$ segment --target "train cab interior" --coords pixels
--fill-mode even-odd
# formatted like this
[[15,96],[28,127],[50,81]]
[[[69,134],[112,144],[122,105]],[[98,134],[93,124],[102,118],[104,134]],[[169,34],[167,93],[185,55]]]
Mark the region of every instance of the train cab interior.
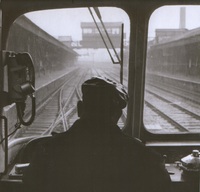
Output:
[[172,192],[199,192],[200,174],[200,69],[200,2],[196,0],[93,0],[0,0],[0,7],[0,111],[0,191],[13,192],[23,191],[23,184],[22,180],[23,170],[29,165],[29,161],[35,149],[35,144],[42,140],[47,139],[57,133],[67,131],[77,118],[76,103],[82,98],[80,86],[83,81],[93,76],[104,76],[124,85],[128,92],[129,97],[128,106],[124,109],[118,125],[124,133],[140,140],[147,146],[161,154],[165,159],[164,164],[172,180]]

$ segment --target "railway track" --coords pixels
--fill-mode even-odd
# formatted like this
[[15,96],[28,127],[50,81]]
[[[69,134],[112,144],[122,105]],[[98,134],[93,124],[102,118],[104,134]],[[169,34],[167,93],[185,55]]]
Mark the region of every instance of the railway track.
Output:
[[[76,80],[72,83],[70,88],[65,86],[63,88],[61,91],[60,98],[60,104],[59,102],[60,108],[60,113],[58,117],[55,122],[48,131],[48,134],[52,133],[50,132],[55,132],[59,133],[60,132],[67,131],[77,119],[78,118],[77,113],[77,104],[78,100],[81,100],[82,96],[81,90],[81,86],[84,81],[90,78],[95,75],[96,75],[96,71],[92,70],[94,69],[87,70],[89,69],[85,69],[85,71],[81,76],[81,77],[77,79],[77,78],[75,75]],[[80,70],[83,71],[84,69]]]
[[[85,68],[85,66],[79,70],[82,72],[73,73],[63,85],[63,86],[56,91],[45,102],[46,104],[42,111],[39,113],[34,122],[31,126],[24,128],[20,133],[16,134],[18,138],[19,137],[26,137],[50,135],[53,132],[62,132],[68,130],[78,117],[76,109],[77,101],[81,99],[81,84],[87,79],[93,76],[98,76],[100,75],[105,76],[119,83],[119,69],[117,68],[110,70],[106,68]],[[200,118],[199,113],[192,108],[191,103],[189,108],[187,103],[192,101],[185,102],[185,98],[183,96],[181,106],[179,106],[177,101],[181,102],[180,101],[180,97],[176,92],[176,95],[165,90],[155,86],[151,87],[149,84],[146,90],[145,103],[144,119],[144,123],[147,129],[155,133],[165,133],[188,132],[198,132],[199,128]],[[125,108],[118,123],[119,128],[123,128],[125,124],[127,115],[126,108]],[[127,88],[127,79],[128,78],[124,77],[124,84]],[[193,103],[194,106],[196,103]]]
[[[176,89],[173,85],[173,89],[168,87],[164,88],[166,86],[157,86],[154,85],[147,89],[146,90],[145,102],[144,121],[146,128],[150,131],[154,133],[162,133],[195,132],[199,132],[200,116],[200,110],[197,109],[196,105],[199,104],[199,100],[194,99],[199,97],[198,95],[185,90]],[[113,80],[119,82],[119,78],[118,69],[110,70],[110,72],[105,71],[101,72]],[[124,124],[126,119],[126,115],[124,112],[121,119]],[[126,88],[127,82],[128,81],[126,77],[124,77],[124,84]],[[123,111],[126,112],[126,110]]]
[[78,100],[81,99],[81,90],[80,92],[81,85],[84,81],[94,75],[94,71],[86,69],[81,69],[81,70],[69,76],[68,80],[57,90],[49,97],[47,101],[45,101],[45,105],[38,115],[36,116],[35,120],[32,125],[25,127],[16,134],[14,138],[29,137],[36,136],[36,137],[40,136],[49,135],[53,132],[62,132],[68,130],[74,121],[78,118],[76,114],[76,105]]
[[[145,109],[146,109],[144,117],[145,117],[145,124],[149,130],[155,132],[160,131],[164,133],[167,132],[198,132],[199,130],[200,116],[192,110],[192,108],[185,104],[183,105],[179,98],[174,99],[174,95],[170,95],[170,93],[157,90],[151,91],[154,89],[148,90],[150,89],[146,89],[145,104],[146,105]],[[157,124],[154,122],[158,122]],[[153,127],[154,124],[154,129]]]

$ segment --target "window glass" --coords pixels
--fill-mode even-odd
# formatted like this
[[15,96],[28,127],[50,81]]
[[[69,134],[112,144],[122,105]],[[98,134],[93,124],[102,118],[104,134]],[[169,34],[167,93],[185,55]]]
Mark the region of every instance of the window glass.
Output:
[[83,29],[83,33],[92,33],[92,29],[88,29],[87,28]]
[[113,28],[112,30],[112,34],[119,34],[119,28]]
[[[48,132],[62,132],[70,128],[78,117],[76,111],[77,102],[81,99],[81,85],[85,80],[95,76],[104,76],[117,82],[120,82],[120,64],[113,64],[97,27],[92,17],[93,15],[108,46],[108,48],[114,60],[117,61],[117,57],[112,48],[107,37],[100,20],[92,7],[92,14],[88,8],[78,8],[76,9],[63,9],[39,11],[25,14],[16,20],[11,27],[7,44],[7,50],[17,52],[29,52],[33,59],[35,70],[36,101],[37,103],[37,114],[33,124],[16,132],[14,137],[21,137],[45,135]],[[128,73],[127,69],[129,53],[129,44],[130,24],[128,15],[121,9],[113,7],[100,7],[99,9],[103,23],[107,29],[117,54],[120,60],[121,37],[122,23],[124,24],[124,42],[123,83],[127,89]],[[120,128],[123,128],[126,120],[126,110],[125,108],[122,117],[119,121]],[[30,114],[31,106],[28,99],[25,114]],[[15,129],[14,122],[18,118],[14,117],[12,125],[10,125],[9,133]],[[61,92],[55,90],[65,83],[65,87]],[[54,100],[59,97],[55,95],[60,93],[60,99]],[[55,84],[55,79],[62,79],[57,82]],[[113,36],[112,28],[116,31]]]
[[199,105],[200,89],[200,25],[200,6],[164,6],[154,11],[149,20],[148,43],[147,52],[145,93],[144,110],[144,124],[147,130],[153,133],[200,133],[200,109]]

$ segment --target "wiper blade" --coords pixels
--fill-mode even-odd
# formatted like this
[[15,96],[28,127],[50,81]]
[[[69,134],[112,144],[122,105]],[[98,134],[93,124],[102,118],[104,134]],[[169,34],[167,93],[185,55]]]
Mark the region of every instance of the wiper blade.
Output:
[[121,60],[119,57],[118,53],[116,51],[111,39],[103,22],[102,19],[100,12],[98,8],[99,7],[93,7],[94,10],[96,14],[100,21],[101,25],[102,25],[106,35],[107,39],[108,39],[111,46],[118,61],[116,62],[113,57],[111,53],[105,40],[101,30],[100,29],[97,23],[90,7],[88,7],[90,13],[98,30],[100,35],[107,50],[107,52],[108,52],[113,64],[120,64],[120,81],[122,85],[123,83],[123,51],[124,47],[123,43],[124,35],[124,25],[122,22],[121,31],[121,43],[120,54]]
[[102,20],[101,15],[98,8],[96,7],[93,8],[102,25],[106,35],[113,50],[118,61],[116,62],[113,57],[104,38],[104,37],[97,23],[90,7],[88,7],[90,13],[99,32],[100,35],[106,48],[113,63],[114,64],[121,64],[121,60],[118,55],[113,44],[111,39],[104,24]]

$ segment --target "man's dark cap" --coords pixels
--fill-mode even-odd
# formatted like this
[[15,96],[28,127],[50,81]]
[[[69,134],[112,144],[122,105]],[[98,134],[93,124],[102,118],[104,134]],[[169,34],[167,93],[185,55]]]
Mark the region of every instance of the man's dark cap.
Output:
[[92,77],[92,78],[84,82],[82,85],[83,100],[85,99],[90,101],[91,98],[94,102],[97,96],[98,98],[96,101],[97,103],[100,97],[102,96],[105,95],[109,97],[109,93],[111,93],[111,102],[116,106],[122,109],[126,107],[128,100],[128,95],[123,85],[117,83],[111,80],[104,77]]

